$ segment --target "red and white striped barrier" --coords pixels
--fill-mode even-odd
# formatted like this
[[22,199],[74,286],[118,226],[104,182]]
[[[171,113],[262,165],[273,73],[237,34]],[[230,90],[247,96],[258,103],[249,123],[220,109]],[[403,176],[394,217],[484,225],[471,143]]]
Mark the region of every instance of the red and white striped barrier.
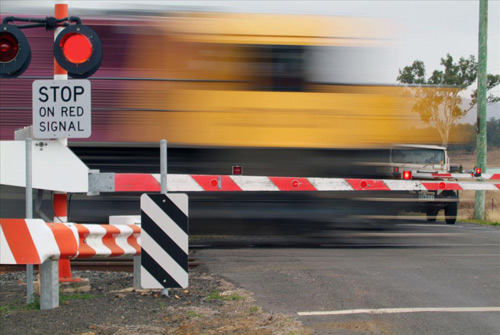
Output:
[[413,173],[413,178],[432,179],[456,179],[454,180],[468,179],[479,180],[477,179],[488,180],[500,180],[500,174],[496,173],[492,174],[484,173],[479,177],[477,177],[472,173],[430,173],[417,172]]
[[140,244],[140,227],[135,225],[106,225],[62,223],[47,223],[39,219],[0,219],[0,264],[40,264],[49,259],[72,259],[76,258],[132,256],[139,255],[141,251]]
[[[167,189],[171,192],[234,191],[425,191],[448,190],[500,190],[500,182],[483,182],[440,180],[435,181],[409,180],[356,179],[350,178],[320,178],[286,177],[249,176],[233,175],[194,175],[168,174],[167,179]],[[115,174],[114,192],[160,192],[160,174]]]

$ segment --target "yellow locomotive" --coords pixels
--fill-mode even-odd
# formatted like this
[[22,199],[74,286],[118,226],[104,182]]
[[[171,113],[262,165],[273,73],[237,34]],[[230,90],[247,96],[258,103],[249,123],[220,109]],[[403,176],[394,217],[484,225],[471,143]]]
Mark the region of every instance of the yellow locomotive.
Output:
[[411,112],[411,104],[404,96],[404,87],[370,84],[370,73],[380,69],[375,56],[383,60],[383,50],[390,42],[390,27],[385,23],[372,19],[299,15],[188,13],[175,13],[156,18],[134,29],[126,56],[126,76],[146,79],[142,81],[131,81],[120,99],[120,111],[111,116],[114,130],[110,137],[118,141],[143,142],[156,142],[163,138],[176,145],[220,147],[356,148],[383,147],[396,143],[440,143],[436,132],[423,130],[419,115]]

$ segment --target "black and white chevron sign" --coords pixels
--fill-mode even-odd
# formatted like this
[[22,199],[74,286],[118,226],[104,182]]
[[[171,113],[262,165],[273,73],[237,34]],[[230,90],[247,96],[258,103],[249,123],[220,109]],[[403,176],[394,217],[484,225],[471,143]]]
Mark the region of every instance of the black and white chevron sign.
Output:
[[184,194],[143,194],[140,199],[141,215],[141,244],[142,248],[141,257],[141,287],[146,288],[186,288],[188,284],[188,196]]

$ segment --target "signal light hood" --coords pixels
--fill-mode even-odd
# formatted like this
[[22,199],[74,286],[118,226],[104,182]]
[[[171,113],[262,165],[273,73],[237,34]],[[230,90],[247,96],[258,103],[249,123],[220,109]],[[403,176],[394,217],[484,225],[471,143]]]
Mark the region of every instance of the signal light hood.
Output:
[[68,75],[73,78],[87,78],[96,72],[101,64],[102,60],[102,44],[100,38],[94,30],[87,26],[76,24],[67,27],[59,33],[54,43],[54,56],[59,65],[68,72]]

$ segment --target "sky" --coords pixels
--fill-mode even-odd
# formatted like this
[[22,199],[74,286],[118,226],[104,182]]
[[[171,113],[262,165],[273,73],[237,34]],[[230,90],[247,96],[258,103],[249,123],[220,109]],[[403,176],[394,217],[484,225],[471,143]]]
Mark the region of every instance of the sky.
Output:
[[[392,60],[379,79],[383,83],[396,83],[397,71],[417,59],[424,61],[429,76],[434,69],[441,69],[439,60],[449,52],[456,61],[461,57],[475,56],[477,61],[478,47],[479,1],[452,0],[444,1],[424,1],[398,0],[386,1],[368,0],[338,1],[334,0],[314,1],[293,1],[283,0],[271,1],[257,0],[249,1],[211,0],[185,1],[155,1],[147,0],[141,1],[123,0],[101,1],[69,0],[70,15],[82,15],[79,11],[102,8],[127,9],[147,9],[154,11],[160,8],[190,8],[198,10],[254,12],[323,15],[333,15],[367,17],[387,19],[395,28],[395,39],[391,49]],[[489,0],[488,5],[488,73],[500,74],[500,0]],[[16,13],[37,14],[52,15],[54,1],[2,0],[2,13]],[[500,108],[493,108],[494,117],[500,118]],[[493,91],[500,96],[500,86]]]

